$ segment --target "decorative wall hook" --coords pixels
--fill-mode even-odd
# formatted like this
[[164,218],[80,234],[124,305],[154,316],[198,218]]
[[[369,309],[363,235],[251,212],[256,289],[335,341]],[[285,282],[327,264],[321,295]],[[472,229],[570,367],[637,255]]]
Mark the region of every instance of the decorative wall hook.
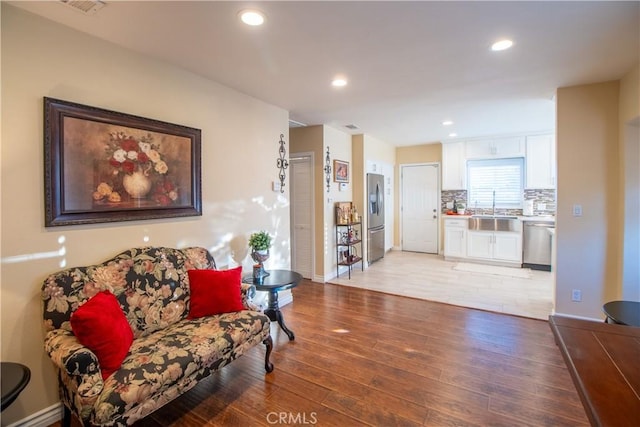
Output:
[[332,173],[330,154],[329,146],[327,146],[324,171],[325,173],[327,193],[331,192],[330,191],[331,171]]
[[285,135],[281,134],[279,142],[280,145],[279,150],[279,157],[277,160],[277,168],[279,169],[280,191],[282,193],[284,193],[285,180],[286,176],[285,171],[289,166],[288,161],[286,158],[286,154],[285,143],[283,139]]

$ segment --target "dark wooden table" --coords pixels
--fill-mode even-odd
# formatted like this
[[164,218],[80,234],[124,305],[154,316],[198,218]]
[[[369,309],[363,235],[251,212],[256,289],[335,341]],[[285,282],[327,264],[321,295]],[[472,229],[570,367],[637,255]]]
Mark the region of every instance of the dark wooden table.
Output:
[[1,362],[0,365],[1,411],[5,410],[17,398],[20,393],[27,385],[30,379],[30,372],[29,368],[19,363],[7,362]]
[[294,333],[285,325],[283,317],[279,307],[278,296],[279,291],[290,289],[296,286],[302,279],[302,275],[296,272],[288,270],[267,270],[268,275],[260,278],[254,278],[252,274],[242,278],[243,283],[253,284],[258,291],[268,291],[268,306],[264,313],[268,316],[271,321],[277,321],[281,328],[287,335],[291,341],[295,339]]
[[549,316],[549,323],[592,426],[617,427],[639,426],[640,420],[640,328],[570,318],[559,316]]
[[607,319],[612,321],[608,323],[614,323],[638,327],[640,327],[640,302],[632,301],[612,301],[603,305],[603,311],[607,317]]

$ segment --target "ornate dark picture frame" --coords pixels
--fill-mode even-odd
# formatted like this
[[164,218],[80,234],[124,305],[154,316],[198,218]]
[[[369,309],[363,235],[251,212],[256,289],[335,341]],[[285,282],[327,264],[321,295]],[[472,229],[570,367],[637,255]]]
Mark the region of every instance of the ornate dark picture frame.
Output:
[[44,101],[44,147],[45,225],[47,227],[202,215],[201,184],[201,130],[184,126],[46,97]]

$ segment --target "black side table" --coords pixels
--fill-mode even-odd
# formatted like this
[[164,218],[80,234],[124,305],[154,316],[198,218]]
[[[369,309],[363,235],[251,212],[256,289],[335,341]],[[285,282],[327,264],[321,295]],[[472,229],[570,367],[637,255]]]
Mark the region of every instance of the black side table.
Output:
[[30,381],[30,372],[29,368],[19,363],[5,362],[1,362],[0,380],[1,396],[1,410],[4,411],[18,396]]
[[609,323],[614,323],[631,326],[640,327],[640,302],[632,301],[612,301],[603,305],[603,311],[607,317],[606,321]]
[[271,321],[277,321],[279,325],[289,338],[290,342],[295,339],[294,332],[287,328],[284,322],[283,316],[280,310],[278,300],[278,292],[284,290],[290,289],[296,286],[302,279],[302,275],[296,272],[288,270],[268,270],[268,275],[260,278],[255,278],[251,275],[243,276],[242,283],[253,284],[258,291],[268,291],[268,306],[264,313],[268,316]]

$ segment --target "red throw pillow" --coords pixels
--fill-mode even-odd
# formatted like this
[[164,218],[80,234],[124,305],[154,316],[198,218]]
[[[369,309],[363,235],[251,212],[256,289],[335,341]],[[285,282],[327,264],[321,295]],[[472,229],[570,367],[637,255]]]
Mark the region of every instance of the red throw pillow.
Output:
[[110,291],[103,291],[94,296],[78,308],[72,315],[70,321],[73,332],[81,343],[95,353],[99,361],[103,380],[119,369],[133,341],[133,332],[115,296]]
[[209,270],[205,269],[201,270],[188,270],[188,274],[190,283],[190,309],[188,318],[193,319],[205,316],[223,313],[234,312],[244,310],[241,295],[241,279],[242,267],[240,266],[233,269],[225,270]]

